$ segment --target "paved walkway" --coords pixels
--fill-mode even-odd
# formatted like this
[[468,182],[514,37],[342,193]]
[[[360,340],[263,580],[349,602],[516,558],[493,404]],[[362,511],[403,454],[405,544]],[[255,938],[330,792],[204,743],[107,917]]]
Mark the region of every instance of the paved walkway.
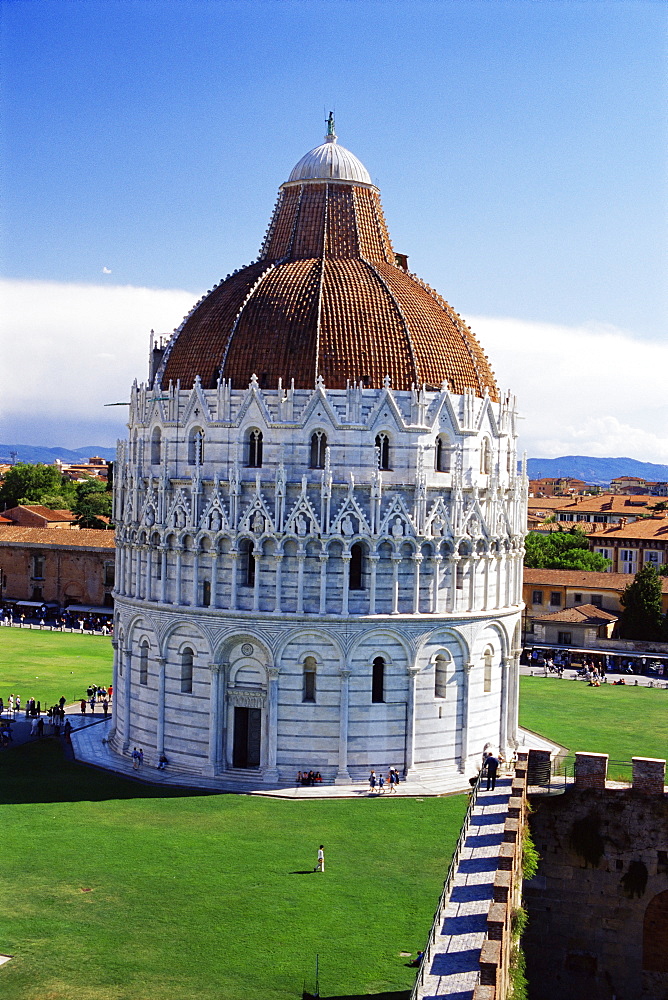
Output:
[[[72,743],[76,759],[140,780],[171,787],[180,787],[221,792],[243,793],[290,799],[365,798],[371,796],[366,782],[344,785],[325,784],[313,787],[283,787],[265,788],[249,781],[208,777],[177,772],[157,769],[154,761],[147,757],[140,770],[134,770],[130,757],[122,757],[111,750],[106,741],[105,730],[112,728],[108,722],[101,727],[96,725],[82,728],[72,734]],[[459,793],[469,790],[468,775],[455,774],[442,777],[406,780],[400,783],[397,795],[423,797]],[[522,734],[528,747],[557,749],[554,744],[528,733]],[[389,797],[389,788],[386,784],[384,796]]]
[[447,997],[451,1000],[471,1000],[478,979],[480,952],[486,936],[487,915],[493,898],[493,887],[512,782],[511,776],[498,779],[495,791],[480,791],[471,818],[468,834],[462,850],[449,901],[446,907],[442,927],[433,946],[431,961],[418,994],[421,1000],[437,997]]

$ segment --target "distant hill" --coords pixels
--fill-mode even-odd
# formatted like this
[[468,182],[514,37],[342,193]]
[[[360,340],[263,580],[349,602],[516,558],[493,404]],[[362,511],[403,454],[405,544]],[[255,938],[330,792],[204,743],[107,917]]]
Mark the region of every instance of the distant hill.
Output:
[[17,452],[16,461],[32,464],[42,463],[51,465],[57,459],[69,464],[79,464],[86,463],[90,457],[98,456],[110,462],[115,459],[115,448],[105,448],[97,446],[87,446],[74,450],[58,447],[50,448],[38,446],[6,444],[0,444],[0,463],[8,463],[12,461],[10,452]]
[[630,458],[601,458],[582,456],[565,456],[560,458],[550,459],[531,458],[527,461],[529,479],[570,477],[580,479],[590,484],[603,485],[620,476],[632,476],[652,481],[668,481],[668,466],[638,461]]

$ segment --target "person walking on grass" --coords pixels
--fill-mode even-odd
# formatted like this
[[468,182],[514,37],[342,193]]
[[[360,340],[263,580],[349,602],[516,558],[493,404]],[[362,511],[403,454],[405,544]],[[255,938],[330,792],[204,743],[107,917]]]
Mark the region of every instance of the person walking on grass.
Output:
[[314,872],[320,872],[324,873],[325,868],[324,851],[324,845],[321,844],[318,849],[317,862],[316,869],[315,867]]

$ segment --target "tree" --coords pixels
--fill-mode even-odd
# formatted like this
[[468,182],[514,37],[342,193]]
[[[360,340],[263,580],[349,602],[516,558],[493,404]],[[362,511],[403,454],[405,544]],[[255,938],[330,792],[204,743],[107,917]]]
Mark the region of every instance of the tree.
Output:
[[62,474],[56,466],[40,464],[17,463],[8,470],[0,489],[0,510],[15,507],[20,503],[41,504],[52,507],[55,503],[57,509],[68,509],[74,498],[74,487]]
[[90,478],[76,485],[76,498],[72,506],[72,512],[77,515],[77,524],[82,528],[111,529],[113,525],[100,518],[110,518],[112,513],[112,495],[108,490],[105,483],[96,479]]
[[647,565],[637,572],[633,581],[626,587],[620,599],[623,607],[619,623],[620,634],[623,638],[641,640],[656,641],[661,639],[664,624],[661,601],[662,585],[655,566]]
[[565,531],[561,529],[549,533],[529,532],[525,540],[525,552],[524,565],[528,568],[566,569],[605,572],[611,562],[599,554],[590,551],[586,534],[576,527]]

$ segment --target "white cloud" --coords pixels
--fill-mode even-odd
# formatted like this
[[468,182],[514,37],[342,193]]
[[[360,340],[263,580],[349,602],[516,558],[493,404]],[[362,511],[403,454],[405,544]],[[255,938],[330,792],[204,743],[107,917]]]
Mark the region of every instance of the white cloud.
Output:
[[[126,412],[123,407],[103,408],[105,403],[127,400],[132,380],[146,380],[148,369],[149,332],[170,333],[200,295],[194,292],[111,285],[86,285],[31,281],[0,280],[0,438],[3,442],[68,446],[109,445],[125,433]],[[668,344],[636,339],[622,330],[594,326],[570,327],[484,316],[468,318],[490,358],[501,388],[510,388],[519,398],[522,446],[534,457],[556,457],[562,455],[627,456],[647,461],[668,463],[668,416],[665,380],[668,369]]]
[[52,282],[5,280],[0,281],[0,440],[9,443],[56,445],[79,447],[89,444],[113,445],[117,437],[125,434],[126,411],[121,407],[104,409],[104,403],[128,400],[131,382],[147,378],[150,329],[159,334],[172,331],[199,296],[182,290],[162,290],[128,286],[68,284]]
[[520,411],[524,417],[520,425],[521,443],[530,456],[547,458],[575,454],[603,457],[629,457],[648,462],[668,463],[668,396],[666,392],[666,374],[668,370],[668,343],[637,339],[621,329],[592,324],[571,327],[504,318],[466,317],[489,356],[501,388],[510,388],[517,396]]

